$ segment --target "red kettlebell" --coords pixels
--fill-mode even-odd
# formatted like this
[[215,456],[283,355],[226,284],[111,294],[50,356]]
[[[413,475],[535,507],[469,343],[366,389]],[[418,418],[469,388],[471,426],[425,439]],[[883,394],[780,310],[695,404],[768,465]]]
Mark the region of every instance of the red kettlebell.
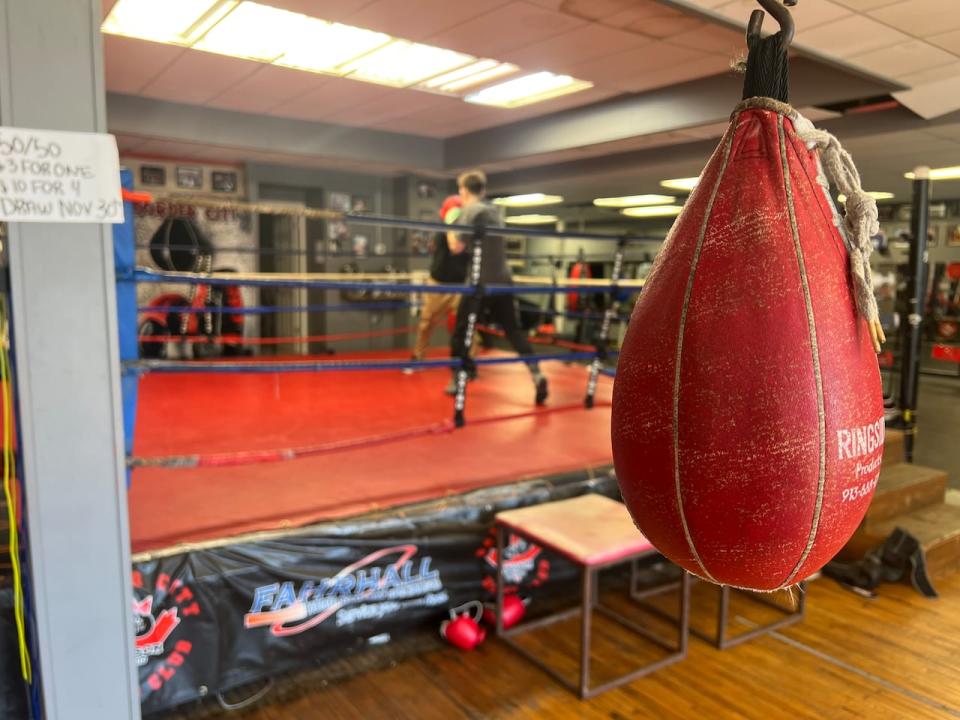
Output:
[[483,642],[486,636],[486,630],[479,625],[479,616],[483,610],[482,604],[477,601],[473,601],[450,610],[450,619],[445,621],[441,624],[440,631],[441,636],[451,644],[463,650],[473,650]]
[[[510,594],[504,596],[503,603],[502,620],[504,629],[508,629],[519,623],[525,615],[526,607],[529,603],[529,599],[525,599],[515,594]],[[487,604],[484,608],[483,615],[483,619],[490,627],[496,627],[496,604]]]

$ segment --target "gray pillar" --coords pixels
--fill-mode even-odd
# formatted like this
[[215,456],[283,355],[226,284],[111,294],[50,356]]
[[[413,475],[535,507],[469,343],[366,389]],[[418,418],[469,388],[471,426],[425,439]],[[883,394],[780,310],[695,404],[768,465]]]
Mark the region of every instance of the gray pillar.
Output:
[[[45,717],[54,720],[120,720],[140,717],[133,649],[128,525],[125,483],[111,226],[13,223],[9,231],[9,249],[17,375],[33,601],[38,638],[37,650]],[[101,0],[0,0],[0,121],[2,125],[46,129],[105,132],[106,126],[100,24]]]

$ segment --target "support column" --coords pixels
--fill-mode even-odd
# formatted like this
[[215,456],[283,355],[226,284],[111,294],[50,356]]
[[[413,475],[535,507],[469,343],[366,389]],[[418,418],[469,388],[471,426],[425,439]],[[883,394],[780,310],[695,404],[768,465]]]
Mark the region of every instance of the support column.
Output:
[[[40,677],[44,717],[53,720],[119,720],[140,718],[131,617],[130,565],[113,256],[110,225],[11,223],[9,247],[17,396],[19,404],[32,603],[37,637],[36,664]],[[101,0],[0,0],[0,124],[30,128],[105,132],[106,120],[100,28]]]
[[901,367],[899,401],[905,436],[905,460],[912,462],[917,423],[916,418],[922,334],[922,322],[925,309],[926,288],[929,268],[927,250],[928,217],[929,209],[929,167],[918,167],[914,171],[911,223],[911,240],[905,302],[900,307],[906,316],[901,315]]

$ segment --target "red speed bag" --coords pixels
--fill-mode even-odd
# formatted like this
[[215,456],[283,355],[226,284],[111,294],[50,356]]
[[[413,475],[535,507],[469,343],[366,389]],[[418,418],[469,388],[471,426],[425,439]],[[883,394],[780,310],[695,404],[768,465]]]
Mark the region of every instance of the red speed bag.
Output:
[[767,591],[796,584],[823,566],[845,544],[863,518],[878,477],[885,436],[881,384],[867,323],[857,314],[847,251],[833,204],[818,181],[818,155],[797,136],[789,106],[775,110],[742,104],[663,246],[632,315],[619,360],[613,396],[612,450],[622,495],[639,529],[665,556],[696,575],[719,584]]

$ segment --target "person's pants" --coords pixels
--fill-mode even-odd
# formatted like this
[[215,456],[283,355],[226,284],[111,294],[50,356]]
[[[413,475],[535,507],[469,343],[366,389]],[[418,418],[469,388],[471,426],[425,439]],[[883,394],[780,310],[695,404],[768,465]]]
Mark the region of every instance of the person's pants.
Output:
[[[444,324],[449,312],[457,312],[462,295],[458,294],[424,293],[424,300],[418,325],[413,354],[414,359],[419,360],[423,359],[429,344],[430,338],[436,326]],[[471,352],[472,357],[477,353],[477,343],[475,342]],[[435,281],[429,278],[428,285],[440,285]]]
[[[483,298],[477,311],[478,317],[483,317],[496,324],[504,331],[506,338],[518,355],[527,356],[534,354],[530,341],[518,322],[515,300],[511,295],[495,295]],[[456,325],[451,340],[451,357],[460,358],[463,353],[468,323],[468,316],[475,299],[465,295],[458,308]],[[527,364],[535,375],[539,369],[536,361]]]

